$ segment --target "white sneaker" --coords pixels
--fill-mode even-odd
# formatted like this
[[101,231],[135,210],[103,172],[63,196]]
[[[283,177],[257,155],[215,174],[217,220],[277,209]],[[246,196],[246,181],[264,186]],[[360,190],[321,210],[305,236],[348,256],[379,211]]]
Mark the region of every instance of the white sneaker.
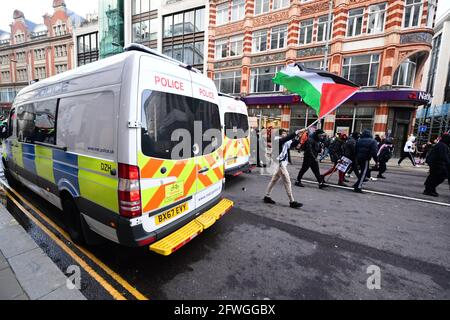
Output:
[[370,181],[376,181],[379,179],[372,177],[370,177]]

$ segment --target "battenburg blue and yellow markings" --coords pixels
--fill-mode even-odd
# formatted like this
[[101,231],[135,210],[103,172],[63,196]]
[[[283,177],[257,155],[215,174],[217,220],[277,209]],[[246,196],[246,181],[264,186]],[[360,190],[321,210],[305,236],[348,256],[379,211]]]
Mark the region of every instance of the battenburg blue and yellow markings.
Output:
[[[141,293],[124,279],[86,249],[71,242],[69,235],[43,213],[28,201],[16,191],[8,186],[2,179],[0,182],[7,190],[7,196],[23,214],[24,214],[40,229],[48,236],[67,254],[101,286],[116,300],[136,299],[139,300],[148,300],[148,298]],[[84,292],[88,297],[90,292]]]
[[49,147],[39,145],[24,143],[11,142],[7,149],[6,155],[12,159],[15,164],[24,171],[26,180],[35,180],[29,177],[38,177],[43,179],[54,186],[53,190],[65,190],[70,193],[73,197],[81,197],[88,200],[113,212],[118,213],[118,180],[111,172],[117,171],[117,163],[107,160],[84,156]]

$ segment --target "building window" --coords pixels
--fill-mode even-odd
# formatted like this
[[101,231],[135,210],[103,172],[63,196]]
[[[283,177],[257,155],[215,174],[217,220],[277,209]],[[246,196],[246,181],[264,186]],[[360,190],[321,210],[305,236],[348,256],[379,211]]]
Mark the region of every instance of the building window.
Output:
[[253,45],[252,43],[253,52],[259,52],[266,51],[267,49],[267,30],[261,30],[253,32],[253,38],[252,36]]
[[406,0],[406,2],[404,10],[404,14],[403,27],[406,28],[415,27],[419,27],[420,25],[423,7],[423,0]]
[[377,82],[380,54],[374,54],[372,55],[365,55],[355,56],[344,58],[343,68],[342,73],[343,77],[355,83],[360,86],[376,86]]
[[415,59],[408,58],[403,62],[402,62],[395,72],[393,82],[393,86],[409,87],[413,87],[415,78],[417,63]]
[[45,67],[39,67],[35,68],[35,75],[37,79],[42,79],[46,78],[46,71]]
[[164,26],[163,53],[177,60],[193,66],[203,71],[204,53],[205,7],[189,10],[184,12],[180,12],[164,17]]
[[368,29],[368,34],[380,33],[384,31],[387,4],[386,3],[382,3],[380,4],[376,4],[369,7]]
[[253,14],[257,15],[269,12],[269,0],[255,0],[255,13]]
[[67,71],[67,64],[63,64],[59,65],[55,65],[56,74],[59,74]]
[[26,81],[27,79],[27,70],[25,69],[18,69],[17,72],[17,77],[19,81]]
[[157,19],[152,19],[134,23],[133,24],[133,42],[140,43],[157,39],[157,30],[158,26]]
[[151,0],[132,0],[132,13],[133,15],[137,15],[151,11]]
[[242,55],[243,49],[243,35],[238,35],[240,36],[235,36],[230,38],[230,56],[238,56]]
[[290,5],[290,0],[273,0],[273,10],[276,10],[287,7]]
[[35,60],[45,60],[45,49],[35,49],[34,52]]
[[174,37],[198,32],[203,32],[205,28],[204,17],[204,8],[198,8],[198,9],[187,11],[183,13],[178,13],[173,15],[165,16],[164,19],[164,38]]
[[245,0],[233,0],[231,6],[231,21],[237,21],[243,19],[245,15]]
[[9,82],[11,80],[10,76],[10,72],[8,71],[2,71],[1,74],[1,78],[2,82]]
[[67,47],[66,45],[62,45],[60,46],[56,46],[55,49],[55,56],[58,57],[66,57],[67,55]]
[[432,28],[434,23],[434,19],[436,12],[437,4],[436,0],[429,0],[428,3],[428,10],[427,23],[427,27]]
[[288,27],[287,25],[283,25],[281,26],[273,27],[271,31],[271,49],[278,49],[286,47],[287,35]]
[[444,95],[444,103],[450,103],[450,66],[449,64],[448,71],[448,72],[446,84]]
[[273,83],[272,79],[278,71],[282,69],[285,66],[279,65],[277,66],[268,66],[257,68],[251,69],[250,82],[250,93],[273,92],[282,91],[282,87],[280,85]]
[[308,44],[312,42],[313,28],[313,19],[307,19],[309,20],[302,21],[300,24],[299,43],[301,45]]
[[[326,41],[328,36],[328,40],[330,40],[332,36],[331,31],[333,27],[332,28],[332,24],[330,24],[330,28],[328,28],[328,15],[324,16],[322,16],[318,18],[318,24],[317,41],[319,42]],[[328,33],[327,35],[327,31],[328,29]]]
[[77,37],[77,58],[78,66],[80,66],[99,60],[98,41],[98,32],[91,33]]
[[229,8],[228,1],[217,6],[217,25],[220,25],[225,24],[229,22]]
[[15,43],[17,44],[26,42],[25,41],[25,37],[24,33],[17,33],[14,37],[15,39]]
[[57,36],[62,36],[67,34],[66,24],[65,24],[60,21],[58,21],[56,25],[53,26],[54,35]]
[[347,37],[351,37],[361,35],[362,31],[363,22],[364,8],[360,8],[358,9],[354,9],[349,11],[348,23],[347,30]]
[[16,59],[18,63],[22,63],[26,62],[26,56],[25,52],[17,52],[16,55]]
[[427,86],[427,92],[431,94],[432,95],[434,95],[434,89],[435,79],[437,71],[437,67],[439,60],[440,49],[441,47],[442,33],[441,33],[433,39],[433,47],[431,55],[429,72]]
[[312,69],[320,69],[324,70],[327,68],[324,68],[324,60],[322,59],[320,60],[306,61],[300,62],[305,68]]
[[241,79],[241,71],[239,70],[237,71],[221,72],[215,73],[214,77],[214,81],[219,92],[221,92],[229,94],[238,94],[240,93]]
[[0,57],[0,65],[5,65],[9,64],[9,62],[8,55],[3,55],[1,56]]
[[219,39],[221,40],[216,40],[216,59],[220,59],[225,58],[228,56],[228,39]]

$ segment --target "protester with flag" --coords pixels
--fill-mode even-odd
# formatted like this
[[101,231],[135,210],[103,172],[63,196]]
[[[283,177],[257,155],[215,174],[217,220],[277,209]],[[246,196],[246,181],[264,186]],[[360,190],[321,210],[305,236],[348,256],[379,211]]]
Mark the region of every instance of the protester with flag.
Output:
[[282,179],[287,194],[290,202],[289,204],[291,208],[298,208],[302,207],[302,204],[296,201],[293,196],[290,177],[287,168],[288,163],[289,165],[289,150],[299,144],[300,136],[305,130],[298,130],[294,133],[288,135],[286,130],[280,128],[279,136],[275,138],[279,144],[279,154],[277,158],[278,164],[276,164],[274,172],[271,180],[267,188],[266,194],[263,200],[265,203],[274,204],[276,203],[271,197],[272,190],[280,178]]
[[[359,87],[355,84],[337,75],[322,70],[308,69],[298,64],[290,64],[283,69],[273,78],[273,82],[282,86],[288,90],[301,96],[303,102],[315,110],[318,118],[311,126],[336,109],[358,91]],[[302,186],[301,179],[304,173],[311,167],[315,173],[321,188],[324,186],[323,178],[318,173],[317,153],[314,152],[311,157],[316,159],[308,159],[307,165],[304,164],[298,175],[296,183],[297,186]],[[315,139],[319,139],[319,134],[315,133]]]

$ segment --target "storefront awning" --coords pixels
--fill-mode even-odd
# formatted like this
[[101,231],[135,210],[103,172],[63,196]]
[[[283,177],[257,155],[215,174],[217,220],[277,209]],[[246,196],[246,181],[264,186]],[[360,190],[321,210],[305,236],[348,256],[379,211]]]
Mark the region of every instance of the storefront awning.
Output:
[[[413,90],[406,90],[401,89],[397,90],[362,90],[358,92],[347,101],[350,102],[356,103],[361,102],[372,102],[370,101],[379,102],[407,102],[417,106],[421,105],[425,105],[429,103],[431,99],[431,95],[423,91]],[[268,105],[291,104],[295,104],[299,103],[301,99],[298,95],[266,95],[260,96],[248,96],[241,99],[248,105]]]

